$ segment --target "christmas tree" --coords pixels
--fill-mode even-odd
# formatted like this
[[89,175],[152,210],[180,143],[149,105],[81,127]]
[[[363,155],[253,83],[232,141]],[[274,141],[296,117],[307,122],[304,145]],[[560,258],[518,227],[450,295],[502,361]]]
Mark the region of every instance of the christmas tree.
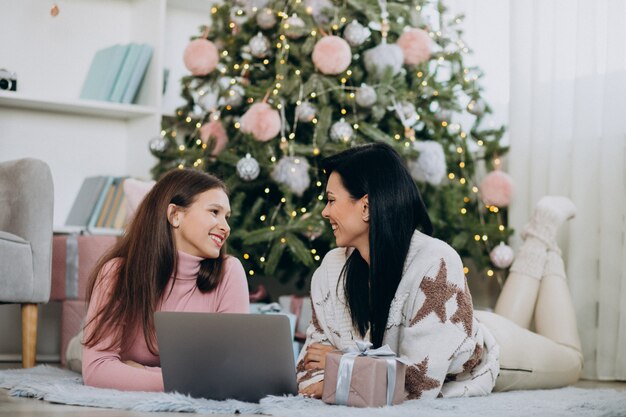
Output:
[[317,167],[321,158],[358,144],[379,141],[393,145],[406,159],[432,217],[436,237],[450,243],[462,256],[472,259],[480,272],[492,276],[497,268],[507,268],[512,254],[508,246],[496,246],[510,236],[511,230],[506,227],[506,208],[511,194],[509,177],[499,170],[500,158],[508,150],[500,143],[505,128],[485,127],[485,117],[492,111],[482,96],[480,69],[464,63],[470,48],[461,40],[463,15],[450,15],[443,1],[409,0],[240,0],[213,6],[209,20],[184,51],[185,64],[192,74],[182,79],[182,95],[188,104],[178,109],[175,118],[164,121],[162,135],[150,142],[151,152],[160,160],[153,170],[154,178],[175,167],[196,167],[223,178],[231,190],[232,232],[228,250],[240,258],[249,274],[262,273],[285,279],[309,276],[334,242],[332,232],[320,214],[325,204],[324,176]]

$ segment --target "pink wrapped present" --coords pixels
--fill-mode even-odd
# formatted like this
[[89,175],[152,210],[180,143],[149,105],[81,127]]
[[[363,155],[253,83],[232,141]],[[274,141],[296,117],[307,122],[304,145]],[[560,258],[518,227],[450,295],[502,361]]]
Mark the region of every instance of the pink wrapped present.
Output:
[[71,234],[67,235],[55,235],[53,239],[52,262],[52,276],[51,301],[61,301],[71,299],[84,300],[89,276],[95,265],[102,255],[116,243],[117,237],[105,235],[82,235]]
[[386,345],[377,349],[370,349],[372,343],[361,341],[356,341],[357,347],[343,351],[337,351],[327,354],[326,359],[322,400],[326,403],[359,407],[382,407],[382,406],[402,403],[407,395],[404,390],[406,366],[403,361],[396,357],[393,351]]
[[66,352],[68,343],[81,329],[86,312],[85,296],[89,277],[98,260],[116,243],[117,237],[106,235],[82,235],[70,234],[68,235],[55,235],[53,239],[52,262],[52,284],[50,301],[62,301],[61,332],[61,344],[60,348],[61,364],[66,365]]
[[81,329],[84,323],[83,322],[87,312],[87,305],[86,301],[80,300],[65,300],[62,304],[61,336],[61,348],[60,353],[62,365],[66,366],[66,356],[67,346],[70,341]]

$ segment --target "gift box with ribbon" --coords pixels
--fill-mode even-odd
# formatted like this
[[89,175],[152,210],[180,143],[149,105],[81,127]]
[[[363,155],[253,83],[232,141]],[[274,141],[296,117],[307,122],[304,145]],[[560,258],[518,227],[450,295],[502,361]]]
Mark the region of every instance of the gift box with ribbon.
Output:
[[371,349],[372,343],[363,341],[356,341],[356,346],[340,351],[329,352],[326,356],[324,383],[322,399],[325,403],[361,407],[377,407],[402,403],[406,396],[404,387],[405,383],[406,362],[396,356],[389,346],[385,345],[377,349]]

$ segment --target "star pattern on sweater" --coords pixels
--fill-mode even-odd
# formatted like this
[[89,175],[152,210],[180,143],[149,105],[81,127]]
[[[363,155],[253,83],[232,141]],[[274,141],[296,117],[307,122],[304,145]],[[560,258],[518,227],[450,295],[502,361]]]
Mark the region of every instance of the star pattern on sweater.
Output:
[[421,398],[423,392],[440,387],[440,382],[437,380],[427,376],[429,358],[427,357],[420,363],[407,367],[406,374],[405,387],[408,393],[408,400]]
[[435,313],[442,323],[447,320],[445,304],[448,300],[457,293],[458,287],[447,281],[447,268],[443,257],[440,261],[439,269],[434,279],[426,275],[419,286],[425,295],[425,301],[408,326],[413,326],[432,312]]
[[473,306],[471,296],[468,289],[466,283],[466,287],[465,291],[457,290],[456,293],[457,310],[451,318],[451,323],[462,323],[465,331],[468,337],[471,337],[472,332],[473,320]]

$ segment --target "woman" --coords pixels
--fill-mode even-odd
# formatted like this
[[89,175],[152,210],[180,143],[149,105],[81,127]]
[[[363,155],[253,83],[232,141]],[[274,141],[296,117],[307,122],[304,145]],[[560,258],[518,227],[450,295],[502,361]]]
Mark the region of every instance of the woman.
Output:
[[[347,348],[360,338],[371,341],[374,348],[387,344],[400,356],[408,361],[405,386],[409,399],[483,395],[495,390],[557,387],[575,382],[578,378],[582,362],[574,315],[561,260],[554,241],[557,224],[574,213],[568,200],[555,198],[543,200],[525,233],[526,241],[519,252],[496,308],[496,313],[474,312],[460,257],[448,244],[431,237],[432,226],[420,195],[401,158],[390,146],[378,143],[353,148],[324,160],[322,164],[328,178],[326,190],[328,201],[322,214],[331,224],[338,248],[329,252],[312,278],[313,320],[307,332],[307,340],[298,360],[298,382],[302,394],[319,398],[323,391],[325,356],[331,350]],[[537,324],[537,334],[527,330],[534,311]]]
[[88,292],[89,305],[84,332],[84,345],[82,363],[83,378],[86,385],[124,390],[163,391],[164,387],[155,337],[153,315],[154,311],[171,311],[245,313],[249,312],[248,289],[244,270],[237,259],[227,256],[225,244],[230,232],[228,221],[230,210],[228,194],[223,182],[211,175],[196,170],[184,169],[171,171],[158,181],[139,206],[125,234],[118,243],[99,263],[91,277]]

